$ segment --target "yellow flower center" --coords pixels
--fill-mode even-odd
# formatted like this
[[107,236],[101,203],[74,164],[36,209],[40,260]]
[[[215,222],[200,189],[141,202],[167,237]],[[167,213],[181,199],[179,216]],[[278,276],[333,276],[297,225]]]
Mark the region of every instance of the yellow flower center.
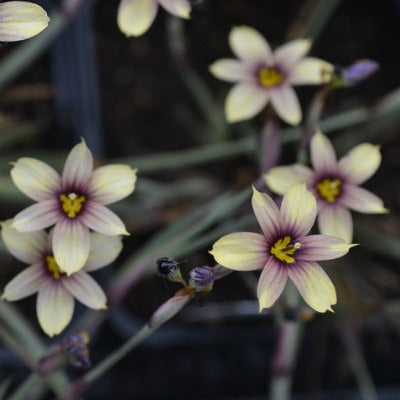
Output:
[[63,273],[59,268],[53,256],[49,255],[47,255],[46,258],[46,267],[48,271],[53,277],[55,279],[59,279]]
[[294,257],[291,257],[295,252],[297,250],[301,247],[301,244],[297,242],[293,244],[291,240],[290,236],[285,236],[282,238],[278,239],[270,249],[270,253],[276,257],[280,261],[290,264],[295,262]]
[[259,69],[258,74],[258,80],[261,86],[266,87],[271,87],[279,85],[284,79],[283,75],[276,69],[271,67],[263,67]]
[[326,178],[317,183],[316,187],[320,196],[325,200],[330,203],[334,203],[340,194],[341,190],[341,187],[342,183],[340,179],[334,178],[333,179],[329,178]]
[[60,194],[59,196],[64,213],[70,218],[74,218],[79,214],[82,209],[83,205],[86,200],[85,196],[79,195],[73,192],[66,194]]

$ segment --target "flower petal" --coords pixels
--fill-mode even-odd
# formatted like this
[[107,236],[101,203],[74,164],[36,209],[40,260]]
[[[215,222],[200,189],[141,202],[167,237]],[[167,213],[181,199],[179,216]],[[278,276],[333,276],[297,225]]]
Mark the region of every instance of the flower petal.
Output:
[[279,117],[287,123],[293,125],[299,124],[302,118],[302,113],[300,105],[296,94],[291,86],[283,84],[279,87],[271,91],[271,100],[274,108]]
[[10,1],[0,4],[0,13],[1,17],[0,26],[0,42],[9,42],[27,39],[36,35],[42,31],[47,27],[50,20],[45,10],[37,4],[25,1]]
[[4,243],[10,253],[18,259],[28,264],[33,264],[41,260],[46,249],[47,235],[45,231],[27,232],[20,232],[13,228],[11,226],[13,220],[10,219],[1,223],[2,230],[1,235]]
[[355,245],[353,244],[349,244],[340,238],[328,235],[310,235],[305,237],[296,239],[301,245],[301,247],[296,254],[296,259],[307,261],[312,261],[329,260],[341,257],[348,253],[349,249]]
[[61,179],[59,174],[51,167],[42,161],[32,158],[20,158],[14,165],[10,173],[13,181],[20,191],[29,197],[37,201],[46,200],[53,197],[55,193],[59,191],[61,187]]
[[288,273],[288,267],[283,266],[279,263],[272,257],[268,259],[268,260],[260,276],[257,289],[257,296],[259,300],[259,311],[261,312],[264,308],[268,308],[272,306],[278,298],[282,292],[284,288],[287,281]]
[[271,197],[264,193],[258,192],[256,188],[253,186],[252,206],[257,219],[260,226],[267,240],[272,236],[273,237],[281,230],[282,226],[281,215],[279,210],[276,204]]
[[241,232],[239,233],[234,233],[223,236],[218,241],[214,243],[212,250],[210,252],[218,263],[227,268],[240,271],[248,271],[263,268],[267,260],[266,248],[267,248],[265,237],[259,234],[246,232]]
[[384,207],[383,202],[379,197],[369,191],[357,186],[349,184],[343,184],[343,190],[342,195],[340,199],[340,204],[358,212],[371,214],[378,213],[387,213],[390,211]]
[[312,164],[315,170],[319,172],[327,172],[333,174],[335,174],[337,170],[337,161],[335,151],[329,139],[318,129],[313,136],[310,143],[311,158]]
[[285,228],[288,229],[295,238],[306,235],[312,227],[315,221],[317,210],[317,206],[315,198],[311,192],[306,189],[306,185],[298,182],[289,189],[283,198],[281,206],[281,212]]
[[311,47],[312,43],[309,39],[297,39],[283,45],[279,47],[274,51],[274,55],[275,63],[281,67],[286,71],[289,72],[291,68],[303,58],[309,51]]
[[229,35],[229,43],[232,50],[237,57],[245,61],[256,62],[264,62],[268,65],[272,64],[272,54],[270,46],[266,40],[259,32],[252,28],[247,26],[239,26],[232,29]]
[[65,163],[62,176],[62,180],[63,190],[74,190],[83,193],[85,193],[92,175],[93,165],[93,158],[91,152],[86,145],[85,141],[82,138],[81,143],[74,146],[70,152]]
[[209,70],[215,77],[226,81],[233,82],[247,80],[250,78],[250,74],[244,63],[241,62],[235,59],[219,59],[209,66]]
[[153,22],[156,16],[158,8],[158,2],[155,0],[121,0],[118,10],[117,21],[120,30],[127,36],[139,36],[145,33],[149,28]]
[[313,176],[313,171],[307,167],[299,164],[288,166],[280,166],[272,168],[264,176],[265,181],[268,187],[274,192],[281,195],[284,195],[290,187],[296,183],[306,183],[310,182]]
[[91,181],[89,186],[90,198],[99,203],[105,205],[118,201],[130,195],[134,190],[137,177],[136,174],[136,170],[127,165],[117,164],[113,165],[109,165],[94,169]]
[[381,156],[380,147],[378,146],[367,143],[363,143],[353,148],[346,156],[339,160],[339,169],[346,178],[346,181],[353,184],[361,184],[375,174],[381,163]]
[[335,287],[333,286],[332,282],[320,265],[314,262],[298,261],[294,267],[289,268],[289,276],[295,284],[301,295],[308,305],[315,310],[322,313],[328,311],[333,311],[331,306],[337,303]]
[[42,263],[37,263],[27,268],[14,277],[5,287],[1,298],[10,301],[15,301],[31,295],[37,292],[46,280],[45,276],[46,274]]
[[63,279],[62,283],[65,288],[76,298],[83,304],[90,308],[95,309],[106,309],[106,296],[103,290],[97,283],[90,275],[83,271],[79,271],[66,279]]
[[350,243],[352,241],[353,231],[353,227],[352,218],[349,210],[343,207],[337,205],[335,206],[326,206],[319,210],[318,223],[319,230],[322,234],[327,235],[331,235],[343,239],[346,243]]
[[120,236],[110,236],[104,235],[97,233],[92,233],[90,236],[91,240],[90,251],[89,256],[87,262],[84,267],[84,271],[93,271],[103,267],[110,264],[117,258],[121,251],[123,246],[122,244],[122,240]]
[[90,247],[90,234],[88,228],[84,226],[78,220],[68,220],[66,219],[56,224],[53,235],[52,242],[54,257],[57,264],[62,271],[69,275],[78,271],[84,266],[88,258]]
[[58,200],[52,199],[39,202],[28,207],[19,213],[14,217],[13,222],[11,226],[21,232],[25,232],[36,231],[46,228],[58,222],[61,217],[59,209],[59,205]]
[[261,111],[267,103],[269,98],[269,92],[249,83],[239,83],[232,88],[228,94],[225,103],[225,113],[228,122],[237,122],[243,120],[250,119]]
[[129,235],[122,220],[113,212],[107,208],[100,204],[93,201],[87,201],[86,205],[85,212],[82,216],[82,220],[85,225],[89,228],[96,232],[111,236],[118,235]]
[[323,60],[316,58],[309,57],[302,60],[295,65],[289,74],[289,82],[293,85],[310,85],[316,84],[316,85],[329,82],[331,80],[334,67],[333,65]]
[[170,13],[178,17],[188,19],[190,18],[191,6],[188,0],[158,0],[158,1],[164,9],[165,9]]
[[50,281],[41,287],[38,294],[36,307],[39,323],[45,333],[51,337],[60,333],[61,333],[71,320],[72,318],[74,307],[74,300],[70,293],[60,284],[53,281]]

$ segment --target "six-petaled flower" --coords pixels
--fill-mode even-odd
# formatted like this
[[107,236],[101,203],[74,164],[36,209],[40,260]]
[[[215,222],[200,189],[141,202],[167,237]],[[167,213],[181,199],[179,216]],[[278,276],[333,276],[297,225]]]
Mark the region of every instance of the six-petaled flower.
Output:
[[100,167],[93,171],[93,156],[83,140],[72,149],[67,159],[61,176],[51,167],[39,160],[31,158],[21,158],[15,163],[11,173],[11,177],[18,188],[25,194],[38,202],[17,214],[14,218],[13,227],[22,232],[29,232],[47,228],[55,224],[52,246],[56,263],[64,273],[71,274],[81,269],[87,261],[90,249],[90,236],[89,229],[107,235],[128,235],[124,224],[119,217],[105,206],[126,197],[133,192],[136,180],[136,171],[127,165],[121,165],[117,164]]
[[348,243],[352,242],[353,224],[349,209],[364,213],[385,213],[389,211],[384,207],[381,199],[372,193],[358,186],[372,176],[379,167],[381,160],[381,154],[378,146],[367,143],[362,143],[351,150],[348,154],[338,161],[333,147],[328,138],[318,130],[311,139],[311,160],[314,170],[302,165],[282,166],[273,168],[264,176],[268,187],[275,192],[283,195],[294,182],[304,182],[316,197],[318,205],[318,222],[320,233],[341,237]]
[[56,262],[52,248],[52,239],[53,231],[48,234],[43,230],[32,232],[20,232],[11,227],[11,220],[3,221],[1,235],[6,248],[17,258],[30,266],[15,276],[5,287],[1,298],[10,301],[15,301],[37,293],[36,309],[39,322],[44,332],[50,336],[58,335],[69,323],[73,314],[75,298],[88,307],[94,309],[106,309],[106,297],[102,289],[88,273],[99,269],[113,262],[119,254],[122,248],[121,236],[108,236],[96,233],[90,234],[90,252],[83,269],[68,276],[60,268]]
[[284,196],[280,210],[269,195],[261,193],[254,189],[252,203],[254,212],[264,234],[245,232],[235,233],[224,236],[217,241],[210,252],[218,263],[227,268],[240,271],[263,269],[258,284],[257,293],[261,310],[272,306],[281,294],[288,278],[292,280],[309,306],[319,312],[332,311],[331,306],[336,304],[336,291],[331,281],[320,265],[316,261],[333,259],[343,256],[353,245],[345,243],[341,238],[325,235],[307,235],[314,223],[317,210],[316,201],[312,193],[306,189],[305,184],[297,184],[292,186]]
[[305,57],[311,46],[311,41],[306,39],[297,39],[278,48],[273,52],[268,43],[261,34],[251,27],[241,26],[232,29],[229,36],[229,43],[232,50],[239,59],[219,59],[210,66],[211,73],[218,78],[231,82],[239,82],[230,90],[225,103],[225,111],[228,122],[234,122],[251,118],[257,114],[271,101],[276,112],[285,122],[295,125],[301,121],[302,114],[298,99],[291,85],[321,84],[330,81],[333,69],[332,65],[327,62],[317,58]]

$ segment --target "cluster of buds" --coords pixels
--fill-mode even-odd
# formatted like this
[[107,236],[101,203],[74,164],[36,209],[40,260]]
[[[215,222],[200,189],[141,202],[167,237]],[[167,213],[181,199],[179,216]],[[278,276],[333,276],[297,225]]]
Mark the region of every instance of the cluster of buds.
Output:
[[171,281],[181,283],[183,286],[185,291],[193,293],[200,292],[208,292],[212,290],[214,282],[216,278],[214,268],[207,266],[196,267],[189,272],[189,283],[187,283],[183,277],[179,267],[179,262],[169,257],[163,257],[157,260],[157,268],[158,274]]

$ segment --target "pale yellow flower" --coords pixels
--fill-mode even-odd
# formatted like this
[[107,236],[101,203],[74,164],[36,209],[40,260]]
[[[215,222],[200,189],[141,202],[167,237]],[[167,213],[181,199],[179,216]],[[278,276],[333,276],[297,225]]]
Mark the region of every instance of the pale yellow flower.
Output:
[[13,227],[22,232],[31,232],[47,228],[55,224],[52,246],[56,262],[63,272],[71,274],[80,270],[86,262],[90,251],[90,238],[89,229],[109,236],[120,235],[129,235],[122,220],[113,212],[105,206],[120,200],[131,194],[135,188],[136,176],[136,170],[127,165],[118,164],[103,166],[93,170],[93,156],[83,140],[72,149],[65,163],[62,176],[50,166],[39,160],[32,158],[19,158],[11,171],[12,179],[16,186],[25,194],[37,202],[23,210],[14,217]]
[[353,245],[345,243],[342,239],[327,235],[307,235],[315,222],[317,210],[316,200],[310,191],[306,190],[306,185],[297,183],[288,190],[283,199],[280,210],[270,196],[254,190],[252,201],[253,209],[263,234],[248,232],[233,233],[224,236],[214,243],[211,253],[219,264],[229,269],[240,271],[248,271],[262,269],[257,289],[260,311],[273,305],[282,292],[288,279],[291,279],[308,305],[318,312],[332,311],[331,305],[336,304],[336,291],[328,276],[316,261],[334,259],[345,255]]
[[232,29],[229,36],[229,43],[232,50],[239,59],[219,59],[210,66],[210,72],[217,78],[231,82],[237,82],[228,94],[225,104],[225,112],[228,122],[234,122],[251,118],[257,114],[270,102],[281,119],[290,124],[295,125],[301,121],[302,114],[298,98],[291,86],[296,85],[322,84],[329,81],[334,67],[327,62],[317,58],[305,57],[311,46],[311,41],[306,39],[300,39],[292,41],[272,51],[269,44],[259,32],[249,26],[240,26]]
[[302,165],[279,166],[270,169],[265,176],[266,185],[273,191],[282,195],[295,183],[304,182],[317,199],[318,211],[318,225],[321,233],[339,237],[349,243],[352,241],[353,231],[352,217],[349,209],[363,213],[376,214],[388,212],[380,198],[369,191],[358,186],[373,175],[379,167],[381,162],[381,154],[379,146],[368,143],[362,143],[355,147],[344,157],[338,160],[331,142],[322,132],[318,131],[313,136],[310,144],[312,169]]
[[12,219],[2,223],[2,238],[5,245],[12,255],[30,266],[12,279],[5,287],[1,298],[8,301],[16,301],[38,292],[36,310],[40,325],[45,333],[50,336],[56,335],[63,331],[72,318],[74,307],[74,298],[88,307],[94,309],[106,309],[106,297],[102,289],[88,273],[99,269],[109,264],[115,260],[122,249],[122,243],[120,235],[111,237],[95,233],[90,234],[90,252],[87,260],[82,270],[68,276],[62,272],[56,262],[52,249],[52,239],[53,231],[48,234],[43,230],[32,232],[20,232],[11,227]]
[[139,36],[145,33],[150,27],[156,17],[159,6],[160,5],[171,14],[181,18],[187,19],[190,17],[191,7],[188,0],[121,0],[118,11],[117,22],[120,29],[126,36]]

